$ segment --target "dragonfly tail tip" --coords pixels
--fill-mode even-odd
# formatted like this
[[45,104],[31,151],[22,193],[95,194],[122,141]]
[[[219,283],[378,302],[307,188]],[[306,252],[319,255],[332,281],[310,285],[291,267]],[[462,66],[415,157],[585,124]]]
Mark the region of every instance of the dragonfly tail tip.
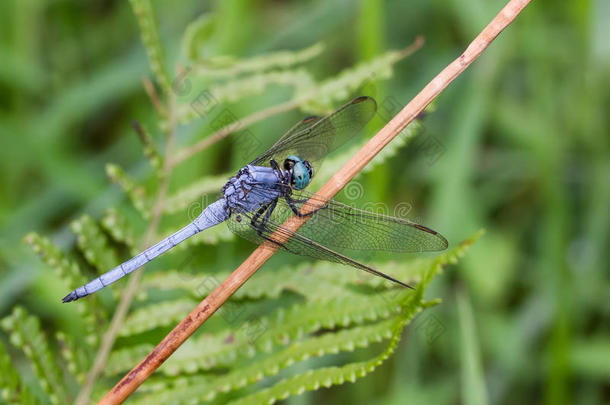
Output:
[[68,294],[62,299],[62,303],[66,303],[74,301],[78,299],[79,298],[74,291],[73,291]]

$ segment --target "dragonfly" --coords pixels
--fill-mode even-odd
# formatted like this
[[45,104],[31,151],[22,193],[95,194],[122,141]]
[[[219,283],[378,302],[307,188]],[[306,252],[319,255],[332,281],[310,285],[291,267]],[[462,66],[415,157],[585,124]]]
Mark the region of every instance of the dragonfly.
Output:
[[[363,251],[415,252],[438,251],[446,249],[449,243],[441,234],[427,227],[402,218],[383,215],[355,208],[332,199],[328,200],[306,190],[325,156],[350,140],[365,126],[376,113],[377,105],[373,98],[363,96],[354,99],[326,117],[312,116],[303,119],[291,128],[271,147],[240,170],[223,186],[221,197],[206,207],[197,218],[181,229],[111,270],[66,295],[62,302],[70,302],[89,295],[117,281],[185,240],[206,229],[226,221],[234,233],[256,243],[272,242],[289,252],[350,266],[373,274],[405,287],[414,287],[349,257],[344,251]],[[295,233],[281,224],[293,215],[311,217]]]

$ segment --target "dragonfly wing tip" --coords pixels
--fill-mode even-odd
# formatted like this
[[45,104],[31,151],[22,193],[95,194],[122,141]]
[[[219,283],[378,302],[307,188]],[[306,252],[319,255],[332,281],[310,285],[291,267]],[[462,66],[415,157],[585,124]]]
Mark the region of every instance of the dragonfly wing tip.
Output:
[[391,281],[393,281],[397,283],[401,286],[405,288],[412,289],[410,290],[415,290],[415,287],[408,283],[403,282],[399,280],[395,279],[392,278]]

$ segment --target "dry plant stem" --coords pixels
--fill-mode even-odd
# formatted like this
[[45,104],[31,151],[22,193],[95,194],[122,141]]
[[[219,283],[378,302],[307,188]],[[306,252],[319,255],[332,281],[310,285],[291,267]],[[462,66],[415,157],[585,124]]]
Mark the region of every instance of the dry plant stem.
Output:
[[[315,92],[294,100],[279,104],[257,112],[246,117],[237,122],[228,125],[211,134],[211,135],[180,152],[171,160],[171,167],[175,166],[233,133],[246,127],[280,113],[286,112],[297,108],[314,96]],[[401,58],[407,57],[422,47],[424,41],[423,37],[418,36],[414,42],[408,47],[401,51]]]
[[422,35],[418,35],[412,44],[407,47],[401,51],[400,52],[401,58],[405,58],[409,56],[418,50],[423,46],[425,41],[423,36]]
[[[142,276],[142,271],[137,271],[131,276],[114,313],[111,322],[107,331],[104,335],[92,367],[75,401],[75,405],[84,405],[89,403],[90,396],[94,383],[103,370],[119,330],[122,325],[130,305],[136,293],[139,282]],[[169,163],[169,159],[165,159],[160,186],[158,190],[153,209],[153,214],[151,222],[147,230],[144,242],[142,248],[150,246],[154,241],[155,234],[163,211],[171,174],[172,168]],[[170,130],[168,134],[166,152],[167,156],[171,155],[174,146],[175,138],[175,121],[172,117],[175,110],[173,98],[174,97],[170,96],[169,104],[170,116]],[[149,82],[152,85],[148,79],[143,79],[143,83]]]
[[[334,175],[317,193],[321,198],[330,199],[365,166],[368,162],[402,130],[445,88],[474,61],[502,30],[512,22],[530,0],[511,0],[504,8],[474,40],[461,56],[443,70],[383,128]],[[221,284],[213,291],[157,345],[155,349],[136,366],[101,400],[99,404],[117,404],[122,402],[144,381],[193,333],[242,285],[279,249],[274,245],[263,244],[258,248]],[[308,218],[290,217],[282,226],[295,232]],[[283,240],[280,235],[271,236]],[[312,203],[311,210],[315,208]]]

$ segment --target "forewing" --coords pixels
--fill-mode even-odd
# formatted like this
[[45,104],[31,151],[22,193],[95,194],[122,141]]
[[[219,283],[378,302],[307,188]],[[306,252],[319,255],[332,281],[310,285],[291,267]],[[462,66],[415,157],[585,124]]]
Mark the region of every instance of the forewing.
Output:
[[260,244],[266,241],[277,244],[287,251],[291,253],[342,264],[351,266],[409,288],[414,288],[409,285],[402,282],[375,269],[350,258],[300,234],[300,232],[295,233],[282,226],[282,222],[275,221],[284,217],[285,212],[278,210],[274,210],[272,215],[266,222],[264,227],[256,227],[252,219],[257,215],[251,212],[235,214],[227,221],[230,229],[235,233],[240,236],[255,243]]
[[[447,240],[441,235],[433,230],[405,219],[383,215],[355,208],[333,200],[325,203],[312,216],[295,234],[281,225],[294,214],[293,209],[285,198],[280,198],[264,225],[261,225],[266,212],[264,207],[258,212],[235,212],[228,221],[230,229],[238,235],[258,244],[268,241],[276,243],[292,253],[352,266],[408,287],[409,286],[389,276],[350,258],[342,253],[332,249],[346,249],[354,251],[369,250],[404,252],[419,252],[445,250],[448,245]],[[323,202],[317,195],[301,191],[293,191],[291,205],[298,211],[304,213]],[[264,187],[255,185],[250,193],[263,195],[267,192]]]
[[[429,228],[404,218],[400,218],[355,208],[337,201],[330,200],[314,213],[310,219],[298,229],[299,234],[322,245],[335,249],[348,249],[354,251],[371,250],[397,252],[416,252],[439,251],[446,249],[448,245],[447,240],[439,233]],[[292,190],[293,207],[303,213],[319,206],[322,201],[319,196],[303,190]],[[276,223],[281,224],[294,214],[293,210],[284,198],[280,198],[270,218]],[[262,200],[267,190],[261,186],[254,185],[252,192],[255,199],[258,193]]]
[[371,97],[358,97],[324,118],[312,120],[313,125],[303,125],[303,129],[299,128],[295,132],[294,127],[268,150],[250,163],[254,165],[269,165],[269,161],[272,159],[281,164],[285,158],[291,155],[296,155],[313,163],[317,162],[329,153],[333,151],[355,135],[369,122],[376,112],[376,102]]
[[318,116],[310,116],[298,122],[285,133],[276,143],[276,144],[280,143],[284,140],[289,138],[303,131],[308,129],[322,118]]

